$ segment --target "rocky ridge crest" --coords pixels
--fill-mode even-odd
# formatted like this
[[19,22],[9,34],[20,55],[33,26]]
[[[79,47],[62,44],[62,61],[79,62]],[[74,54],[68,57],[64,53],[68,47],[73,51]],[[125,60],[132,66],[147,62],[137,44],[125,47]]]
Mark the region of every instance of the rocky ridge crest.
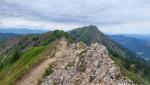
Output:
[[[65,48],[62,49],[58,47],[59,48],[55,54],[56,61],[53,65],[54,69],[53,67],[54,72],[48,76],[43,79],[41,85],[133,85],[133,82],[129,79],[125,77],[122,75],[118,66],[114,64],[114,61],[110,58],[107,50],[104,46],[97,43],[93,44],[90,46],[89,47],[85,45],[86,44],[80,42],[80,43],[68,45],[67,40],[66,42],[65,38],[63,44],[65,44]],[[58,45],[61,47],[62,44]]]

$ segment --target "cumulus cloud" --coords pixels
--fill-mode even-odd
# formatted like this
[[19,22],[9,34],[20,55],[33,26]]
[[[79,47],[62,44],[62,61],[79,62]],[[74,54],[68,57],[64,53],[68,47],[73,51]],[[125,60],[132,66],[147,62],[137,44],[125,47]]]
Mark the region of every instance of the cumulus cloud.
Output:
[[[8,22],[7,20],[11,21],[11,19],[7,17],[16,18],[20,18],[13,21],[15,22],[10,24],[19,23],[15,25],[17,26],[18,25],[19,26],[23,24],[27,26],[34,27],[42,27],[47,29],[52,27],[48,25],[53,24],[57,28],[65,28],[65,30],[69,30],[71,28],[80,26],[93,24],[99,26],[100,29],[105,32],[120,33],[149,33],[145,30],[150,30],[150,24],[149,26],[150,18],[150,1],[148,0],[35,0],[1,0],[0,3],[0,18],[5,18],[5,22],[4,19],[2,24],[0,26],[5,25],[7,26]],[[36,25],[30,22],[38,23],[39,26],[34,26],[32,25]],[[22,23],[18,20],[20,19],[24,22],[29,22],[27,23]],[[129,30],[131,31],[133,32],[129,32]],[[0,19],[1,22],[2,20],[2,19]]]

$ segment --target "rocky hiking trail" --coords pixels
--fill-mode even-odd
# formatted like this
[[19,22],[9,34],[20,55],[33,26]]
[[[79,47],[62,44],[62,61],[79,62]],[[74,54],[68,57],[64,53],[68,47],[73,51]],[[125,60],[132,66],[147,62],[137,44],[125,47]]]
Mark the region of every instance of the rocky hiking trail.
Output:
[[[31,69],[30,69],[28,73],[24,75],[20,81],[18,81],[16,85],[38,85],[38,81],[41,80],[41,85],[134,85],[132,81],[122,75],[118,66],[116,66],[109,56],[108,53],[107,49],[104,46],[97,43],[90,45],[92,46],[87,46],[83,43],[69,44],[68,43],[66,39],[62,38],[57,42],[56,47],[55,54],[53,58],[49,58],[46,60],[45,60],[35,67]],[[54,64],[54,72],[43,79],[42,75],[49,66],[51,63],[51,66],[53,62]]]
[[[50,58],[48,57],[47,59],[42,61],[43,62],[38,62],[40,63],[36,66],[30,69],[20,80],[16,81],[15,85],[38,85],[38,80],[39,82],[40,78],[41,80],[44,73],[48,68],[50,64],[56,61],[55,56],[54,58]],[[56,57],[63,55],[63,54],[65,51],[66,48],[67,50],[67,44],[65,40],[66,39],[60,39],[60,40],[57,45],[58,50],[57,48],[55,55],[56,56],[58,56]]]
[[42,76],[45,71],[49,66],[49,64],[55,61],[55,59],[47,59],[49,60],[45,60],[38,65],[31,69],[29,70],[31,71],[27,72],[28,73],[24,75],[21,79],[22,80],[17,81],[16,85],[37,85],[39,80],[40,80]]

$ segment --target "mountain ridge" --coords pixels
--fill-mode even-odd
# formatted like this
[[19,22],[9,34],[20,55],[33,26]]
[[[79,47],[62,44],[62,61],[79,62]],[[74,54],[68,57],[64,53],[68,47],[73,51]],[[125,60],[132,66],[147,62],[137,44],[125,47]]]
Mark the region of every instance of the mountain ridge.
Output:
[[[79,80],[83,83],[85,83],[90,82],[87,80],[94,81],[92,82],[102,80],[100,83],[109,84],[109,82],[104,80],[110,80],[115,85],[122,81],[122,82],[140,84],[148,84],[149,78],[149,74],[144,74],[150,72],[149,68],[146,67],[144,61],[138,59],[135,54],[134,54],[123,47],[122,48],[120,44],[118,44],[113,41],[106,35],[99,31],[97,27],[95,26],[89,25],[91,26],[87,26],[76,29],[73,30],[68,32],[68,33],[61,30],[56,30],[41,34],[34,34],[26,35],[14,38],[9,40],[5,43],[0,46],[0,60],[4,60],[0,62],[0,80],[0,84],[4,84],[5,83],[9,85],[13,84],[17,79],[21,79],[23,73],[31,69],[34,65],[39,63],[46,59],[42,54],[46,55],[48,58],[50,54],[52,54],[51,51],[54,51],[55,55],[51,55],[55,58],[56,56],[57,61],[51,65],[50,66],[47,70],[45,68],[44,78],[42,78],[46,80],[43,80],[37,81],[42,84],[42,82],[47,85],[48,84],[53,83],[51,82],[46,84],[45,82],[49,81],[49,78],[52,78],[52,80],[56,78],[57,81],[53,81],[54,85],[55,84],[63,82],[71,82],[70,78],[71,74],[70,73],[78,72],[80,75],[72,75],[72,78],[78,78],[78,77],[75,76],[79,76]],[[60,44],[59,39],[63,39],[61,38],[65,38],[67,41],[64,48],[60,48],[64,44]],[[121,70],[119,71],[112,71],[111,73],[110,69],[113,67],[112,66],[116,68],[116,66]],[[103,76],[100,69],[101,69],[105,70],[106,74],[104,78],[99,76]],[[93,70],[91,73],[87,72],[88,66],[89,66],[92,65],[94,66],[89,67],[89,70]],[[71,64],[75,57],[76,58],[74,64]],[[83,80],[85,76],[87,76],[88,80],[87,78],[84,82]],[[123,80],[124,78],[128,80],[130,81],[128,82],[127,82]],[[107,66],[108,64],[108,69],[101,68]],[[59,74],[60,72],[60,76],[57,76],[57,72]],[[103,66],[99,67],[98,63]],[[61,75],[64,71],[66,74]],[[113,77],[110,76],[107,72],[111,74]],[[53,45],[53,43],[59,44],[57,45]],[[90,77],[87,73],[88,73],[93,77]],[[52,49],[49,52],[48,49]],[[92,61],[93,58],[96,61]],[[100,74],[101,75],[97,75],[96,73]],[[86,74],[88,75],[82,75],[81,74]],[[73,68],[74,71],[70,69]],[[118,75],[118,72],[120,76],[116,76]],[[72,51],[69,53],[67,52]],[[67,77],[67,80],[63,80],[66,79]],[[98,43],[96,44],[93,43]],[[95,44],[93,45],[90,44]],[[67,56],[72,56],[70,57]],[[63,61],[61,62],[58,61]],[[115,70],[117,69],[112,69]]]
[[[44,79],[42,81],[41,85],[46,85],[57,84],[57,85],[61,84],[68,85],[72,84],[89,85],[110,85],[110,84],[114,85],[121,84],[128,85],[132,85],[133,83],[132,81],[122,76],[121,71],[120,73],[119,69],[108,56],[109,56],[107,50],[104,46],[97,43],[93,44],[88,47],[83,43],[79,42],[79,43],[68,44],[68,42],[64,40],[63,39],[64,44],[65,42],[65,48],[66,49],[58,48],[63,50],[57,50],[59,51],[55,53],[55,57],[54,57],[56,60],[53,70],[56,70]],[[61,43],[62,41],[60,41],[58,42]],[[63,45],[62,43],[61,46]],[[103,68],[104,67],[106,68]]]
[[[110,56],[114,56],[111,58],[114,59],[115,63],[116,61],[117,63],[120,67],[121,68],[125,70],[122,70],[122,74],[123,72],[125,76],[126,75],[130,78],[136,81],[136,82],[143,81],[143,79],[139,79],[142,78],[137,76],[138,75],[144,76],[144,80],[148,80],[149,78],[146,76],[144,75],[148,75],[144,72],[147,71],[148,71],[149,67],[147,62],[146,64],[146,61],[139,57],[140,56],[131,51],[127,49],[118,43],[113,41],[110,37],[99,31],[97,27],[96,26],[96,31],[98,30],[98,32],[95,32],[92,28],[95,28],[95,26],[90,25],[92,26],[87,26],[75,29],[69,32],[70,35],[74,38],[79,39],[76,41],[81,41],[87,44],[97,42],[105,46],[109,50]],[[85,37],[76,36],[76,35],[80,35],[83,34],[86,29],[92,29],[90,30],[85,34],[84,35]],[[134,71],[130,69],[135,69]],[[144,69],[145,71],[141,70]],[[130,76],[133,75],[135,76]]]
[[149,58],[150,54],[149,53],[150,47],[148,46],[150,42],[143,40],[132,37],[127,37],[124,35],[110,35],[111,38],[115,41],[119,43],[125,47],[131,50],[139,55],[148,62],[149,62]]
[[[85,44],[90,44],[98,42],[98,43],[102,44],[108,48],[110,50],[116,50],[114,49],[116,46],[116,49],[120,49],[121,51],[122,47],[125,51],[125,47],[124,49],[120,44],[116,43],[109,38],[110,37],[106,35],[100,31],[99,30],[96,26],[90,25],[91,26],[87,26],[80,28],[78,28],[69,32],[69,33],[72,37],[77,38],[78,41],[81,41],[87,43]],[[84,36],[85,37],[73,36],[77,34],[74,33],[78,33],[75,31],[80,31],[81,29],[81,34],[84,35]],[[85,36],[84,33],[86,29],[87,32],[87,29],[88,29],[90,33],[85,33]],[[122,54],[124,55],[121,55],[125,57],[125,54],[123,53]],[[136,56],[138,55],[133,54]],[[85,40],[88,39],[90,40]],[[93,29],[94,27],[94,31]],[[128,57],[127,55],[126,57]],[[85,38],[87,39],[84,39]],[[117,51],[116,52],[117,54]]]

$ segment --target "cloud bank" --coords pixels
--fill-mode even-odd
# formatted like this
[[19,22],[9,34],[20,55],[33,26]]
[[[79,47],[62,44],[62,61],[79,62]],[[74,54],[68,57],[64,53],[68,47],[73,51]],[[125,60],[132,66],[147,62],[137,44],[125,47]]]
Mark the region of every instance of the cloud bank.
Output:
[[106,33],[122,33],[143,34],[150,34],[150,23],[150,1],[148,0],[35,0],[1,0],[0,3],[0,28],[5,27],[27,27],[41,29],[63,29],[68,30],[81,26],[93,24],[98,26],[100,30],[101,30]]

